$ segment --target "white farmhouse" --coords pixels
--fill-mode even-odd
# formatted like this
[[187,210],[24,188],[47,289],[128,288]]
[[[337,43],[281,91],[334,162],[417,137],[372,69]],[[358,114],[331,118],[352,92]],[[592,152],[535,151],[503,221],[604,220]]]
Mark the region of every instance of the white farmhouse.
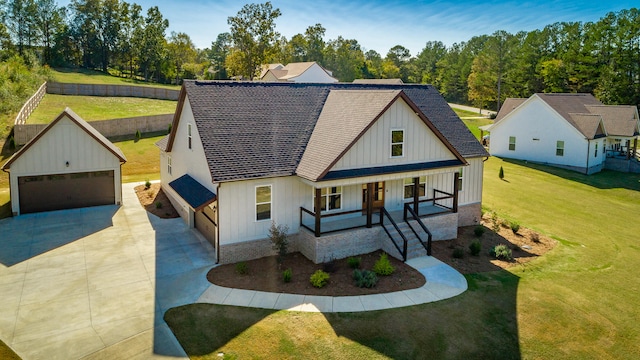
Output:
[[315,62],[300,62],[296,63],[290,63],[285,66],[281,64],[269,64],[264,66],[260,75],[259,80],[263,81],[274,82],[280,81],[285,82],[308,83],[334,83],[338,82],[338,79],[334,78],[331,72],[327,70]]
[[170,135],[157,143],[161,150],[161,177],[163,189],[185,221],[200,231],[216,248],[218,261],[226,263],[265,256],[273,253],[267,234],[272,223],[287,226],[291,237],[290,250],[301,252],[315,262],[371,252],[380,248],[401,259],[424,255],[431,240],[456,238],[458,227],[478,223],[481,213],[483,161],[488,154],[433,86],[423,85],[315,84],[184,81]]
[[591,94],[547,94],[537,93],[526,99],[517,99],[511,98],[506,100],[496,118],[494,125],[490,127],[491,136],[490,153],[494,156],[531,161],[565,168],[589,174],[601,171],[605,167],[622,171],[633,171],[640,168],[634,159],[637,149],[637,139],[640,132],[640,123],[636,106],[614,105],[604,105]]

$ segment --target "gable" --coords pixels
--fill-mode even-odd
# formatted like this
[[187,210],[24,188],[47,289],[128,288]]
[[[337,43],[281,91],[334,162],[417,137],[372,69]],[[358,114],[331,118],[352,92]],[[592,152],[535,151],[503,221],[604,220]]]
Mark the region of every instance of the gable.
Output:
[[291,70],[289,72],[286,76],[281,77],[281,79],[286,79],[292,81],[298,82],[319,83],[331,83],[338,82],[338,80],[329,75],[321,66],[316,63],[312,63],[312,65],[302,71],[303,72],[296,73]]
[[[451,151],[425,124],[401,98],[389,107],[384,113],[357,141],[339,160],[329,171],[333,171],[390,165],[398,165],[451,160],[456,160],[456,156]],[[392,130],[403,130],[404,138],[403,157],[391,157],[391,134]]]

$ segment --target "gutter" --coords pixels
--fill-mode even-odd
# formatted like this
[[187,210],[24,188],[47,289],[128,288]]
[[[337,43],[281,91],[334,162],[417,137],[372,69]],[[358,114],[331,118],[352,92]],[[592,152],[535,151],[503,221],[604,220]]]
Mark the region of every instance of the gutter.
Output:
[[587,160],[586,165],[585,174],[588,175],[589,163],[590,145],[590,141],[588,138],[587,141],[588,145],[587,150]]

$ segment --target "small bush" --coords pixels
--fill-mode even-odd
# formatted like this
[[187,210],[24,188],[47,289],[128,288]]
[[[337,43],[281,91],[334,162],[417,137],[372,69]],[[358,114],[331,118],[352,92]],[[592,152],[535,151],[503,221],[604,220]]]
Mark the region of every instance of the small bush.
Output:
[[501,223],[499,219],[498,218],[496,213],[492,213],[491,219],[492,223],[492,231],[495,231],[493,232],[498,233],[500,229]]
[[476,237],[480,237],[484,234],[485,230],[486,230],[484,226],[480,225],[477,225],[474,229],[474,233]]
[[353,278],[357,286],[361,288],[371,288],[377,284],[378,278],[374,271],[355,269],[353,272]]
[[323,262],[322,267],[323,265],[323,271],[328,273],[332,273],[336,271],[336,267],[337,265],[335,260],[332,256],[329,260],[330,261]]
[[235,268],[236,272],[241,275],[247,275],[249,272],[249,268],[247,263],[245,262],[238,262],[240,263],[236,263]]
[[464,257],[464,249],[460,248],[461,247],[456,247],[453,251],[452,257],[459,259]]
[[512,251],[506,245],[500,244],[502,245],[497,245],[491,249],[490,254],[491,252],[491,255],[498,259],[507,260],[511,260],[512,256]]
[[167,132],[167,134],[170,134],[172,129],[172,124],[169,124]]
[[382,253],[379,259],[374,263],[373,270],[377,275],[388,276],[386,275],[391,275],[395,270],[395,269],[390,262],[386,253]]
[[140,140],[141,138],[141,132],[138,130],[136,130],[135,136],[136,140]]
[[150,187],[151,186],[151,182],[147,179],[145,182],[145,190],[148,190]]
[[489,118],[492,119],[496,119],[497,115],[497,113],[493,112],[489,114]]
[[316,272],[312,274],[310,278],[310,282],[313,286],[317,288],[321,288],[327,284],[330,278],[329,274],[321,270],[317,270]]
[[157,209],[161,209],[163,205],[162,202],[159,201],[155,203],[156,210]]
[[292,276],[292,271],[289,267],[289,269],[284,270],[282,276],[283,274],[283,280],[286,284],[287,283],[291,282]]
[[362,260],[361,257],[349,257],[347,261],[350,268],[354,269],[358,269],[360,267],[361,261]]
[[534,243],[540,243],[540,241],[539,234],[534,232],[533,234],[532,232],[531,238]]
[[476,240],[469,245],[469,247],[470,251],[473,256],[478,256],[481,251],[481,245],[480,241]]
[[511,221],[509,225],[514,234],[517,234],[520,228],[520,224],[514,221]]
[[502,181],[504,178],[504,171],[502,166],[501,165],[499,172],[499,177]]
[[273,221],[269,230],[269,238],[272,243],[272,248],[277,251],[277,259],[278,263],[281,263],[288,251],[288,242],[287,233],[289,229],[287,225],[277,225]]

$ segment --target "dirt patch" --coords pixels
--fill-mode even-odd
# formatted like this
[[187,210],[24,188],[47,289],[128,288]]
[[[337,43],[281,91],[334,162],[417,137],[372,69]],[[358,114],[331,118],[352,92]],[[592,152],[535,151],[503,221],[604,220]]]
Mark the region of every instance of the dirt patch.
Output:
[[[476,226],[463,227],[458,230],[458,239],[443,241],[434,241],[432,248],[432,255],[438,259],[448,264],[463,274],[477,273],[505,269],[528,262],[544,254],[553,248],[557,242],[532,230],[522,227],[515,234],[507,222],[501,219],[493,218],[487,213],[482,218],[481,225],[485,230],[482,236],[478,237],[474,233]],[[507,245],[512,251],[512,261],[496,260],[490,253],[490,249],[499,244]],[[481,250],[478,256],[471,255],[469,246],[475,240],[481,241]],[[456,258],[452,255],[457,247],[464,251],[463,258]],[[494,232],[495,227],[498,231]]]
[[[347,296],[383,293],[418,288],[425,284],[425,277],[414,269],[400,261],[389,256],[391,263],[395,268],[394,273],[388,276],[378,276],[379,280],[374,288],[361,288],[356,286],[353,277],[353,269],[349,267],[348,259],[334,260],[332,269],[326,269],[326,264],[315,264],[299,252],[286,254],[283,263],[279,265],[275,256],[266,257],[245,262],[248,267],[248,274],[240,275],[236,270],[236,264],[226,264],[214,268],[206,275],[209,281],[219,286],[271,292],[312,295]],[[318,269],[329,272],[330,278],[328,284],[321,288],[312,287],[309,278]],[[361,258],[361,269],[371,270],[376,260],[380,258],[381,251],[357,256]],[[284,283],[282,273],[286,269],[292,269],[292,282]]]
[[159,183],[154,183],[148,188],[144,185],[136,186],[134,189],[141,204],[147,211],[161,218],[177,218],[179,215],[163,191]]
[[[382,293],[411,289],[424,285],[425,279],[419,272],[397,259],[389,257],[396,270],[391,276],[379,276],[379,281],[375,287],[370,289],[357,287],[352,277],[354,271],[349,267],[347,259],[335,260],[328,285],[319,289],[311,286],[309,278],[317,269],[323,269],[326,265],[313,263],[299,252],[287,254],[281,265],[277,263],[276,257],[272,256],[245,262],[248,268],[248,274],[242,275],[237,272],[236,264],[222,265],[212,269],[206,276],[211,283],[226,287],[282,293],[313,295],[346,296]],[[434,241],[432,247],[432,255],[451,266],[463,274],[477,273],[509,268],[532,260],[552,249],[558,242],[522,226],[515,234],[509,224],[501,219],[493,219],[487,213],[481,222],[484,232],[479,238],[474,232],[475,226],[459,228],[457,240]],[[513,260],[509,261],[497,260],[490,253],[490,248],[501,244],[507,245],[512,251]],[[362,259],[360,268],[371,270],[382,252],[378,251],[373,253],[358,256]],[[481,242],[481,250],[478,256],[471,255],[469,245],[476,240]],[[285,269],[291,269],[293,274],[291,283],[284,283],[282,274]],[[461,248],[464,253],[462,258],[454,258],[453,253],[455,248]],[[498,232],[493,232],[494,222],[498,223]]]

